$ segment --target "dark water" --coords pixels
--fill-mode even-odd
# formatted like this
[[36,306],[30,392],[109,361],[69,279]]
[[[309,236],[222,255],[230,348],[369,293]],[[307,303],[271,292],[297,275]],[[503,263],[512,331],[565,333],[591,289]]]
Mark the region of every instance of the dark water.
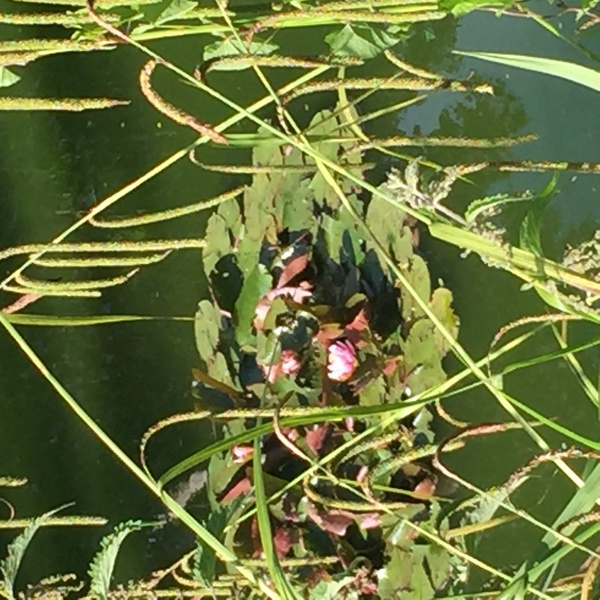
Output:
[[[79,213],[194,140],[194,134],[167,121],[145,102],[136,85],[142,56],[129,48],[106,54],[49,58],[22,69],[23,81],[10,92],[21,95],[105,95],[132,100],[130,106],[85,114],[0,113],[0,246],[51,239],[69,225]],[[539,140],[513,150],[489,151],[489,158],[600,161],[597,95],[574,84],[451,55],[451,48],[531,53],[584,62],[584,57],[525,19],[498,19],[492,13],[469,16],[458,26],[450,20],[420,29],[406,49],[408,62],[461,77],[474,70],[480,78],[491,79],[498,90],[497,97],[469,97],[442,92],[418,106],[374,123],[371,132],[388,135],[398,132],[489,137],[537,132]],[[78,513],[104,515],[113,524],[132,518],[152,519],[162,507],[77,420],[5,334],[0,337],[0,378],[3,396],[0,405],[0,474],[27,476],[28,487],[2,492],[22,516],[36,515],[72,500]],[[26,339],[71,393],[127,453],[136,457],[138,440],[146,428],[164,416],[191,409],[190,370],[197,362],[191,323],[158,321],[82,328],[22,328]],[[458,251],[426,238],[422,246],[432,273],[454,291],[456,311],[461,319],[461,343],[476,359],[484,355],[496,330],[517,317],[545,310],[533,292],[519,292],[519,282],[504,273],[484,268],[476,257],[460,258]],[[106,292],[100,300],[43,299],[29,311],[47,314],[135,314],[191,317],[204,291],[198,253],[186,250],[142,272],[125,286]],[[508,392],[581,434],[598,440],[598,416],[562,363],[551,363],[509,376],[505,383]],[[565,244],[588,238],[599,225],[598,177],[561,174],[560,193],[550,206],[543,238],[549,253],[559,257]],[[233,186],[233,177],[203,172],[183,159],[119,203],[119,214],[156,210],[213,196]],[[106,529],[84,530],[44,530],[26,560],[23,581],[66,570],[83,573]],[[515,432],[472,445],[451,463],[466,477],[483,486],[497,484],[537,451],[527,434]],[[141,575],[175,557],[191,543],[187,532],[175,529],[154,543],[142,534],[129,540],[121,569],[123,577]],[[540,188],[549,176],[484,174],[451,198],[457,208],[484,194]],[[150,448],[153,466],[159,473],[203,443],[207,433],[199,426],[186,426],[165,435]],[[548,469],[542,482],[524,489],[519,497],[536,513],[551,519],[561,510],[571,488]],[[535,542],[537,534],[515,524],[483,547],[492,563],[512,562]],[[485,391],[472,391],[455,400],[450,407],[457,416],[474,422],[501,419],[506,415]],[[224,117],[223,108],[170,79],[169,98],[212,122]],[[149,238],[200,236],[208,215],[198,215],[128,233]],[[189,70],[199,61],[202,45],[212,40],[203,37],[156,44],[173,62]],[[250,74],[214,77],[237,102],[246,106],[261,90]],[[202,160],[234,163],[248,158],[247,152],[203,148]],[[426,152],[432,159],[447,162],[479,159],[478,152],[440,150]],[[520,358],[554,348],[550,334],[518,352]],[[581,355],[582,365],[595,377],[599,356],[593,351]],[[295,34],[283,43],[298,53],[305,53],[303,36]],[[595,333],[590,326],[573,327],[570,339],[588,339]],[[334,98],[325,95],[312,102],[313,109],[328,107]],[[385,93],[363,106],[367,111],[390,100]],[[381,159],[374,179],[396,163],[390,159]],[[598,36],[586,38],[587,48],[600,54]],[[88,228],[76,233],[74,240],[99,235]],[[19,263],[6,261],[0,268],[3,277]],[[553,432],[543,432],[551,446],[562,442]],[[0,548],[14,534],[0,531]],[[11,302],[9,294],[1,294],[1,305]],[[278,71],[273,78],[282,82],[286,76]],[[450,358],[448,369],[458,368]]]

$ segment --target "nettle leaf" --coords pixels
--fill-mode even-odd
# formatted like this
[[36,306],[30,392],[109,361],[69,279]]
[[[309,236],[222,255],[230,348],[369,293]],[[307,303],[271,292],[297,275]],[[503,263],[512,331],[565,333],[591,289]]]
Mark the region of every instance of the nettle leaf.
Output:
[[213,356],[219,340],[219,331],[221,319],[220,311],[211,301],[203,300],[199,304],[195,317],[194,325],[196,344],[199,354],[203,361],[207,361]]
[[235,305],[236,339],[240,345],[251,344],[255,338],[253,331],[253,323],[258,302],[272,287],[272,277],[263,265],[257,264],[244,281],[240,295]]
[[542,256],[543,252],[541,241],[541,231],[545,212],[553,197],[553,193],[557,182],[557,174],[554,174],[552,178],[537,196],[532,201],[530,208],[521,222],[520,231],[520,246],[531,251],[536,254]]
[[382,54],[385,50],[390,48],[406,37],[404,32],[396,27],[379,27],[367,25],[353,25],[347,24],[341,29],[326,36],[325,41],[330,47],[333,53],[337,55],[357,57],[365,59],[370,59]]
[[0,591],[4,590],[9,598],[15,597],[14,588],[16,577],[25,553],[30,543],[40,527],[48,518],[66,507],[64,505],[33,520],[31,524],[9,544],[7,555],[0,563],[0,570],[3,579],[0,583]]
[[498,194],[474,200],[469,205],[465,211],[465,219],[470,223],[474,223],[480,218],[484,218],[498,213],[504,205],[516,202],[530,201],[533,197],[531,192],[526,191],[517,196],[505,194]]
[[22,78],[3,66],[0,66],[0,88],[5,87],[9,87],[15,84]]
[[[203,59],[205,61],[216,58],[251,54],[252,55],[270,55],[279,49],[278,45],[260,39],[260,36],[253,36],[252,42],[241,41],[235,38],[230,38],[207,45],[204,50]],[[233,65],[227,65],[227,67],[223,66],[220,70],[236,70],[236,68],[246,68],[246,65],[241,67]]]
[[92,561],[89,568],[88,573],[91,579],[90,586],[90,593],[93,597],[104,599],[108,597],[110,590],[110,583],[114,569],[118,553],[121,546],[126,537],[131,533],[139,530],[143,527],[149,525],[139,521],[128,521],[118,525],[111,534],[105,536],[101,542],[101,549],[95,556]]

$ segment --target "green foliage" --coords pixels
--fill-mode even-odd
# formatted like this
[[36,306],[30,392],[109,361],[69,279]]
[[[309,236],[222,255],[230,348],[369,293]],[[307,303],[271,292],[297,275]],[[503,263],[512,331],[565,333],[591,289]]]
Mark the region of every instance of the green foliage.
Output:
[[510,54],[475,52],[463,52],[455,51],[456,54],[518,68],[568,80],[598,92],[600,91],[600,71],[571,62],[542,57]]
[[[342,176],[336,179],[342,198],[319,169],[309,175],[289,168],[317,162],[294,149],[284,154],[275,145],[260,145],[253,152],[253,165],[262,167],[244,193],[241,209],[224,205],[209,219],[203,262],[213,301],[202,300],[196,318],[196,339],[204,372],[197,372],[196,394],[202,407],[223,415],[222,403],[228,395],[231,405],[246,407],[249,417],[260,405],[315,410],[315,425],[297,429],[298,457],[283,454],[277,437],[270,433],[254,448],[232,440],[252,433],[249,422],[225,420],[224,433],[230,440],[226,454],[213,454],[208,466],[208,494],[215,509],[236,500],[252,504],[255,490],[259,525],[239,524],[229,515],[227,525],[232,531],[225,542],[264,551],[281,594],[294,597],[295,591],[281,574],[279,562],[287,558],[319,557],[335,548],[352,559],[359,556],[351,541],[342,551],[338,534],[348,529],[361,537],[362,512],[370,505],[356,485],[334,486],[312,482],[307,474],[293,484],[289,475],[307,469],[309,457],[321,458],[336,437],[351,445],[354,431],[341,423],[318,424],[319,409],[349,404],[368,410],[438,387],[446,378],[440,362],[450,347],[408,291],[394,286],[395,277],[385,258],[386,251],[399,262],[415,292],[455,337],[458,331],[449,289],[432,286],[426,263],[416,251],[415,221],[399,210],[391,220],[389,204],[376,195],[363,203],[352,183]],[[394,506],[403,519],[431,513],[425,503],[406,504],[396,498],[429,477],[415,436],[433,437],[425,419],[420,427],[393,435],[395,425],[382,426],[381,417],[360,417],[361,426],[372,429],[371,441],[362,449],[342,456],[327,471],[334,478],[366,464],[373,470],[368,484],[381,507]],[[345,114],[339,109],[316,114],[309,127],[320,155],[342,163],[360,173],[360,154],[344,140],[352,136],[346,118],[357,118],[353,111]],[[316,584],[311,594],[331,595],[344,588],[385,593],[387,576],[379,581],[368,567],[358,575],[330,569],[332,580]],[[448,583],[449,557],[439,548],[429,562],[425,545],[415,548],[413,571],[418,563],[431,591]],[[395,565],[396,549],[381,541],[377,547],[384,564]],[[351,211],[358,211],[381,246],[366,240]],[[399,441],[407,459],[391,465],[395,447],[379,438]],[[254,455],[253,478],[243,465]],[[261,479],[257,479],[257,452],[261,453]],[[281,497],[268,509],[267,495]],[[412,557],[411,543],[401,551]],[[342,362],[336,367],[333,347]],[[207,585],[211,577],[197,574]],[[291,586],[300,574],[291,573]],[[221,383],[232,382],[229,392]],[[386,464],[385,473],[376,466]]]
[[358,57],[364,59],[371,59],[381,54],[386,50],[394,46],[406,37],[406,31],[398,27],[377,28],[373,26],[345,24],[343,28],[326,36],[325,40],[335,55]]
[[99,600],[105,600],[109,596],[111,580],[119,550],[126,537],[131,533],[138,531],[142,528],[148,525],[140,521],[130,521],[117,525],[112,533],[103,538],[101,542],[101,548],[94,557],[90,565],[88,573],[90,577],[90,593],[93,598]]
[[440,0],[440,6],[441,8],[451,13],[456,17],[463,16],[474,10],[486,8],[494,8],[500,10],[509,9],[515,2],[515,0],[500,0],[496,1],[480,0]]
[[60,507],[33,520],[31,524],[9,544],[7,555],[0,564],[0,571],[2,574],[2,580],[0,583],[0,590],[10,598],[15,598],[15,584],[17,575],[25,553],[34,536],[47,519],[65,507]]

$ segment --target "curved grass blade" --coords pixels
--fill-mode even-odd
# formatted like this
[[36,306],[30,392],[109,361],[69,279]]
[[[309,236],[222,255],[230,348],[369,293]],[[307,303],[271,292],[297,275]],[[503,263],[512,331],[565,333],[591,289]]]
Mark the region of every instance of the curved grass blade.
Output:
[[255,573],[241,564],[235,554],[203,527],[182,507],[168,495],[164,493],[156,483],[107,435],[55,377],[14,327],[0,312],[0,323],[29,360],[75,414],[126,468],[155,495],[191,530],[196,534],[201,541],[214,549],[221,559],[235,569],[254,586],[259,588],[263,594],[270,598],[276,598],[272,589],[262,580],[256,577]]
[[90,220],[90,224],[99,228],[121,228],[145,225],[173,219],[185,216],[213,208],[223,203],[235,198],[244,192],[246,186],[241,186],[216,197],[180,207],[165,210],[129,218],[124,218],[100,220],[93,217]]
[[525,55],[497,53],[452,51],[456,54],[531,71],[564,79],[596,91],[600,93],[600,71],[592,69],[576,63],[548,58]]

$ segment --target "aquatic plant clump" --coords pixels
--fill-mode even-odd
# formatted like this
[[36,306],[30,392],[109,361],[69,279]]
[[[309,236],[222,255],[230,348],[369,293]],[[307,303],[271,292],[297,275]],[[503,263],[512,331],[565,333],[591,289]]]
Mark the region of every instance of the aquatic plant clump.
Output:
[[[417,248],[416,221],[398,209],[391,214],[389,204],[377,197],[368,198],[342,177],[337,182],[341,194],[336,194],[312,160],[296,150],[284,152],[275,146],[259,146],[254,150],[253,165],[260,168],[239,204],[223,203],[208,222],[203,260],[211,298],[201,301],[194,326],[202,368],[194,370],[198,409],[208,411],[223,438],[233,440],[227,451],[212,456],[208,469],[208,493],[214,513],[225,514],[230,532],[226,538],[239,555],[258,560],[267,554],[254,508],[256,446],[234,442],[270,415],[273,423],[259,445],[274,550],[291,581],[323,598],[340,585],[356,594],[392,598],[417,586],[432,593],[448,584],[454,558],[406,523],[437,531],[436,474],[429,461],[434,450],[430,411],[421,403],[411,407],[410,399],[441,384],[446,379],[441,362],[449,346],[408,290],[398,285],[381,253],[391,254],[416,292],[441,322],[456,336],[459,323],[451,308],[452,293],[442,286],[432,290],[430,274]],[[319,150],[342,161],[348,170],[361,171],[361,155],[343,143],[322,141]],[[338,139],[346,137],[344,123],[336,112],[324,111],[316,116],[309,129],[316,136],[335,131]],[[348,206],[362,215],[370,231],[384,245],[374,246],[351,215]],[[292,425],[285,419],[290,415],[305,417],[304,424]]]

